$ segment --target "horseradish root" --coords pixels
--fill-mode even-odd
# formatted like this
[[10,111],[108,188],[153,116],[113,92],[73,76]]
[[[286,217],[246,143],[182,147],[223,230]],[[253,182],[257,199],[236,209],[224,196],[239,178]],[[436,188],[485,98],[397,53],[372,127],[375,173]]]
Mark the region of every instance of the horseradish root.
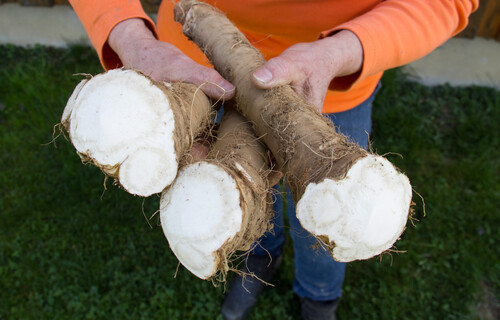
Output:
[[335,260],[344,261],[370,258],[390,248],[402,233],[408,217],[412,194],[409,180],[382,157],[370,154],[336,131],[335,127],[311,105],[302,99],[287,85],[267,90],[262,90],[253,85],[250,79],[252,72],[266,63],[259,51],[252,46],[244,36],[223,14],[206,4],[191,0],[182,0],[175,6],[175,19],[182,24],[184,34],[199,46],[220,74],[236,86],[235,98],[239,111],[252,122],[256,133],[273,153],[278,165],[283,171],[297,202],[297,216],[305,228],[324,242],[332,251]]
[[160,214],[162,228],[172,250],[179,260],[188,270],[201,279],[211,278],[221,272],[224,276],[230,268],[229,264],[232,254],[236,251],[246,251],[270,227],[269,223],[272,213],[270,209],[267,176],[269,171],[267,150],[256,138],[248,121],[235,111],[227,108],[219,129],[217,140],[209,154],[207,159],[190,164],[181,169],[175,182],[163,193],[160,204]]
[[190,149],[193,139],[208,125],[211,106],[205,95],[193,85],[180,83],[170,84],[159,83],[136,71],[115,69],[82,81],[78,84],[68,102],[62,117],[62,123],[69,133],[71,141],[82,159],[97,166],[108,176],[116,179],[127,192],[145,197],[160,192],[174,180],[178,170],[178,163]]

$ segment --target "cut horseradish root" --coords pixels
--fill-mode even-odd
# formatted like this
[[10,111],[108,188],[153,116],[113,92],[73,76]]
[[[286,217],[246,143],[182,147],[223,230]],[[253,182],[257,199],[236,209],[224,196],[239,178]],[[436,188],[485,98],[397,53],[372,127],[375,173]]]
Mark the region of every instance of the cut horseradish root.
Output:
[[69,133],[71,141],[82,159],[95,165],[110,177],[116,178],[127,192],[141,196],[147,196],[160,192],[174,180],[178,170],[178,164],[185,153],[189,151],[193,138],[208,124],[211,107],[208,99],[194,85],[178,83],[174,84],[159,83],[136,71],[115,69],[82,81],[78,84],[68,102],[62,117],[62,123]]
[[209,155],[209,159],[189,164],[181,169],[175,182],[163,193],[160,204],[160,215],[162,228],[172,250],[181,263],[192,273],[202,279],[208,279],[221,272],[224,276],[230,268],[231,255],[236,251],[248,251],[253,243],[270,228],[269,222],[272,214],[268,205],[270,202],[266,175],[269,171],[267,161],[267,151],[256,139],[248,122],[237,113],[229,109],[222,120],[217,140]]
[[302,197],[297,204],[297,217],[304,228],[321,239],[332,251],[334,260],[342,262],[371,258],[391,248],[403,231],[407,221],[412,195],[412,190],[408,178],[403,174],[397,171],[389,161],[382,157],[370,155],[357,161],[349,170],[345,178],[338,180],[326,179],[319,183],[309,183]]
[[[180,0],[175,7],[175,20],[182,24],[184,34],[206,52],[211,63],[219,73],[236,87],[235,101],[238,109],[254,126],[256,134],[268,147],[285,176],[296,201],[299,205],[304,226],[321,240],[325,240],[336,259],[345,260],[365,259],[378,254],[391,246],[401,234],[410,209],[411,188],[408,180],[387,162],[376,160],[374,165],[369,162],[376,158],[336,131],[333,124],[320,114],[315,107],[300,97],[288,84],[267,90],[258,89],[251,81],[251,74],[266,62],[261,54],[221,12],[204,3],[192,0]],[[335,207],[345,207],[346,212],[334,212]],[[343,236],[339,236],[336,230],[346,228]],[[212,30],[225,30],[215,37]],[[328,228],[323,227],[324,221],[331,221]],[[330,184],[336,185],[331,192],[328,188]],[[308,225],[307,219],[318,222]],[[379,228],[382,224],[388,228]],[[320,229],[316,230],[316,223]]]

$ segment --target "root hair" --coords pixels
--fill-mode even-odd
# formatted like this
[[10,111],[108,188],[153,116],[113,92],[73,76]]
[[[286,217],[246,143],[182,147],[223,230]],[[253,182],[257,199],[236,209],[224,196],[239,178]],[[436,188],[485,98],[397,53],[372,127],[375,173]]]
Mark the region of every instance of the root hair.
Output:
[[156,213],[157,212],[159,211],[157,210],[150,219],[147,218],[144,207],[145,199],[144,197],[142,200],[141,206],[141,210],[144,217],[150,228],[151,229],[153,229],[152,224],[151,226],[150,220]]
[[[55,148],[57,148],[56,142],[57,138],[58,138],[62,135],[66,141],[70,141],[69,140],[66,136],[63,129],[64,127],[65,126],[61,123],[59,123],[53,126],[52,140],[51,141],[47,143],[41,144],[43,146],[47,146],[53,143]],[[56,131],[58,131],[58,132],[56,136]]]

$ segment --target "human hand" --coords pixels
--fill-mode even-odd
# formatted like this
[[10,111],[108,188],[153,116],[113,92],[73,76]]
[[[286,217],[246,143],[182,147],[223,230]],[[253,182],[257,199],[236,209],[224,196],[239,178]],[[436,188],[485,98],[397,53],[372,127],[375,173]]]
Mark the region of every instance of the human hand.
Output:
[[347,30],[342,30],[334,35],[323,39],[307,43],[299,43],[290,47],[280,55],[271,59],[252,74],[251,78],[253,83],[260,88],[267,89],[281,85],[290,84],[297,93],[315,106],[321,112],[326,94],[330,83],[335,77],[350,75],[360,71],[363,63],[363,51],[361,43],[355,34]]
[[143,20],[134,18],[120,22],[112,30],[108,39],[108,43],[112,49],[116,52],[125,67],[138,70],[157,81],[172,82],[181,81],[194,84],[200,87],[203,92],[212,98],[227,100],[233,98],[235,87],[227,81],[216,71],[212,69],[198,64],[188,57],[181,51],[169,43],[157,40],[152,33],[146,26]]

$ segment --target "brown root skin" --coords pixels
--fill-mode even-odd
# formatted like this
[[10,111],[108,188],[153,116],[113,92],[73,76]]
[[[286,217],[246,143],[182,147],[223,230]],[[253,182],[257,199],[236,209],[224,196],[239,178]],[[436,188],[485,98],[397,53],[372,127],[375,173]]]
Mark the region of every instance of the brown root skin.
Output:
[[221,122],[217,140],[208,156],[208,161],[221,167],[233,177],[240,192],[240,204],[243,213],[242,228],[231,240],[226,242],[217,252],[218,266],[217,268],[221,274],[217,276],[225,281],[225,275],[231,268],[231,258],[236,251],[246,251],[250,249],[252,244],[273,226],[269,222],[273,214],[271,208],[271,195],[268,191],[269,185],[266,177],[269,167],[266,148],[257,140],[249,122],[234,110],[226,107],[225,114]]
[[[343,178],[350,167],[359,159],[367,155],[366,151],[348,140],[344,135],[337,133],[332,123],[320,114],[313,106],[302,99],[288,85],[266,90],[259,89],[250,80],[251,73],[266,62],[258,50],[252,46],[240,31],[221,13],[206,4],[190,0],[183,0],[176,5],[175,14],[176,20],[183,23],[183,32],[203,50],[217,71],[237,88],[235,98],[239,111],[253,123],[255,131],[271,151],[290,184],[296,201],[301,198],[306,186],[312,182],[320,182],[326,178],[337,180]],[[212,30],[224,30],[223,33],[214,34]]]
[[294,193],[295,200],[298,201],[309,183],[317,183],[327,178],[336,180],[343,179],[351,166],[359,159],[368,153],[336,131],[334,125],[315,110],[313,106],[309,105],[297,96],[289,86],[284,86],[268,91],[266,97],[269,101],[261,116],[266,122],[264,128],[271,138],[269,144],[279,142],[279,144],[270,148],[281,166]]
[[180,156],[179,160],[180,164],[186,161],[186,156],[190,151],[196,137],[206,130],[210,122],[213,113],[210,101],[206,95],[196,86],[192,84],[178,82],[170,84],[156,81],[141,73],[150,80],[152,84],[160,88],[169,99],[174,114],[175,124],[175,134],[176,138],[174,141],[176,153]]
[[174,17],[175,21],[181,23],[179,24],[184,25],[186,19],[186,15],[193,5],[205,5],[202,3],[197,1],[191,0],[187,0],[185,1],[181,1],[175,6],[174,11]]
[[97,167],[107,176],[111,178],[117,179],[119,175],[119,170],[120,164],[112,166],[108,165],[104,165],[104,166],[100,164],[86,154],[85,153],[77,152],[83,164],[91,164]]

